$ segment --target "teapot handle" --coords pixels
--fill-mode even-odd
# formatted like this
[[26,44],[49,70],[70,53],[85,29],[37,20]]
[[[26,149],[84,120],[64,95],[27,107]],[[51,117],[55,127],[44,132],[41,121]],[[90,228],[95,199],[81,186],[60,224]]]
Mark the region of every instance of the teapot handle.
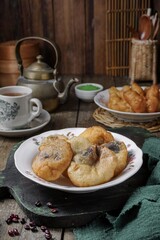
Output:
[[41,40],[50,44],[53,48],[55,52],[56,60],[54,66],[54,70],[57,66],[59,58],[58,60],[58,53],[57,48],[55,44],[55,43],[50,42],[49,40],[44,38],[33,36],[29,37],[26,37],[21,39],[17,41],[15,48],[15,53],[18,64],[18,68],[20,72],[21,76],[23,76],[23,70],[24,68],[22,63],[22,59],[20,53],[20,47],[22,42],[28,40]]

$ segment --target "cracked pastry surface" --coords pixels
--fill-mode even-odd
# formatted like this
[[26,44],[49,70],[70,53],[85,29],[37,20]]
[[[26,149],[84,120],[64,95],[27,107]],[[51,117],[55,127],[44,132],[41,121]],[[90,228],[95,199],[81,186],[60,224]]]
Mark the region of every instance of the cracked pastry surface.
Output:
[[75,186],[84,187],[92,186],[102,184],[108,182],[114,175],[115,169],[117,165],[116,157],[115,153],[105,146],[98,151],[97,152],[97,147],[98,146],[94,145],[87,149],[81,152],[80,152],[78,156],[76,154],[75,156],[69,167],[67,171],[69,177],[71,181]]
[[100,126],[93,126],[88,128],[78,136],[86,138],[91,144],[95,144],[99,145],[104,143],[105,142],[109,142],[114,140],[114,139],[111,133],[106,130]]
[[101,145],[100,148],[103,148],[105,146],[107,147],[115,153],[117,158],[117,165],[116,167],[114,176],[116,176],[120,174],[127,165],[128,153],[126,145],[125,146],[124,142],[114,141],[110,141],[112,142],[106,143]]
[[39,152],[34,159],[32,164],[32,168],[35,174],[44,179],[48,181],[53,181],[59,178],[60,176],[69,165],[72,159],[73,153],[73,152],[69,143],[63,137],[59,136],[51,136],[47,138],[42,143],[39,148]]

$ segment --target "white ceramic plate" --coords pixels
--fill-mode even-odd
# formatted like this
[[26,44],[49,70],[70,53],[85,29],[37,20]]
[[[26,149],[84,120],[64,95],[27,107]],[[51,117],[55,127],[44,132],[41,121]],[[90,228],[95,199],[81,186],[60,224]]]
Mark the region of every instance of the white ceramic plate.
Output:
[[51,116],[50,115],[47,111],[43,109],[42,112],[39,117],[36,118],[31,121],[26,127],[22,129],[12,130],[6,130],[0,129],[0,135],[10,137],[21,137],[28,136],[35,133],[46,125],[47,125],[50,120]]
[[129,153],[128,160],[128,165],[120,175],[110,181],[110,182],[95,186],[89,187],[78,187],[74,186],[67,178],[63,177],[53,182],[48,182],[36,176],[32,170],[32,162],[34,158],[38,152],[38,147],[43,138],[50,135],[59,134],[63,134],[69,138],[73,136],[77,136],[86,129],[84,128],[67,128],[65,129],[49,131],[39,135],[30,138],[21,144],[19,148],[16,151],[14,155],[15,165],[19,172],[27,178],[39,184],[50,188],[57,189],[68,192],[79,193],[83,193],[95,191],[102,189],[114,186],[123,182],[135,174],[140,168],[142,164],[142,152],[133,141],[126,137],[120,134],[112,133],[114,137],[117,141],[123,141],[126,145]]
[[[160,117],[160,112],[150,113],[135,113],[123,112],[111,109],[107,107],[107,104],[109,100],[109,91],[107,90],[106,90],[99,92],[94,98],[94,102],[100,107],[106,110],[116,117],[117,118],[121,120],[127,121],[130,122],[148,122],[156,119]],[[122,89],[120,87],[116,89]]]

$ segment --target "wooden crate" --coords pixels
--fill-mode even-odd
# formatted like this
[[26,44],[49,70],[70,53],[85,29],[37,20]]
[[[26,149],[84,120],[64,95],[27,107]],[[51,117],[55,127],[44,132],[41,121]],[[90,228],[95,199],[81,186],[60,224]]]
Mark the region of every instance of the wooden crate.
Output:
[[106,74],[110,76],[129,76],[129,59],[131,39],[131,34],[127,26],[131,26],[136,29],[138,29],[138,23],[139,17],[143,14],[147,12],[147,8],[151,7],[151,0],[106,0]]

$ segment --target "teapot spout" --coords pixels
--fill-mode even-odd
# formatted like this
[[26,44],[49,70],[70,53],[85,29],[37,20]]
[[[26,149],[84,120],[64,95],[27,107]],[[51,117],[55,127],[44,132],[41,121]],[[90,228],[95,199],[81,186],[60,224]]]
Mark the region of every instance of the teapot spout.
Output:
[[59,92],[58,96],[60,103],[61,104],[65,103],[68,97],[68,93],[70,89],[70,87],[71,87],[73,83],[77,83],[80,81],[76,78],[71,78],[73,79],[70,79],[66,86],[64,91],[61,93]]

